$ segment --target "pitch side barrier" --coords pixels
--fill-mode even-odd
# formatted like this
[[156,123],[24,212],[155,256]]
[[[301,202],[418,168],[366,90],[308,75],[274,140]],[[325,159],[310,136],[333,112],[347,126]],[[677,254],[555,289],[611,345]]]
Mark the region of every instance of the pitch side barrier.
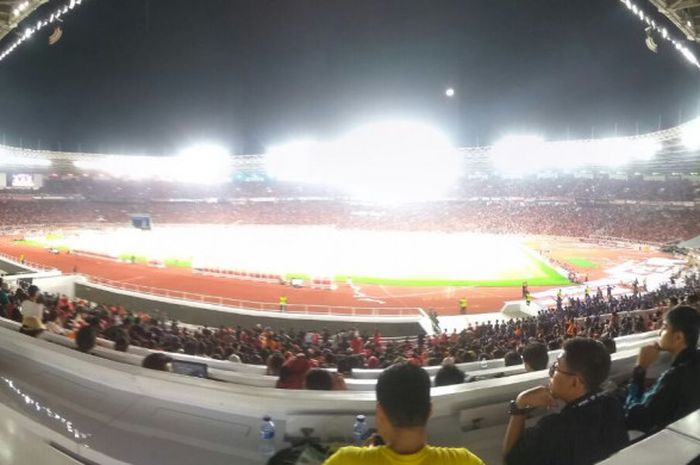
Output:
[[[425,332],[425,321],[430,319],[421,309],[394,309],[395,313],[381,313],[359,307],[304,306],[300,311],[295,305],[288,305],[287,311],[281,313],[278,304],[275,310],[255,307],[259,303],[236,300],[213,296],[206,296],[177,291],[170,291],[102,280],[75,280],[75,296],[79,298],[111,305],[120,305],[131,310],[148,312],[148,309],[157,309],[171,318],[190,324],[213,327],[240,325],[246,327],[253,327],[260,323],[276,330],[294,328],[298,330],[310,330],[326,328],[332,331],[354,328],[364,332],[372,333],[376,330],[387,336],[412,336]],[[389,312],[393,309],[382,309]]]
[[[52,441],[69,448],[74,457],[100,463],[94,456],[108,457],[111,463],[188,465],[192,463],[223,464],[260,464],[257,441],[260,418],[266,414],[272,415],[277,427],[276,444],[278,448],[286,446],[285,438],[300,436],[302,428],[313,428],[313,434],[325,441],[350,439],[354,415],[367,414],[370,426],[374,425],[375,396],[373,392],[331,392],[260,389],[154,371],[108,360],[20,334],[16,331],[0,328],[0,404],[11,410],[11,418],[36,422],[40,426],[31,430],[38,434],[49,433],[55,436]],[[439,445],[466,446],[489,463],[499,463],[500,446],[508,416],[505,412],[506,403],[523,390],[547,382],[546,370],[511,377],[437,388],[432,389],[433,415],[429,423],[430,442]],[[612,379],[617,381],[630,375],[637,353],[619,353],[613,355]]]

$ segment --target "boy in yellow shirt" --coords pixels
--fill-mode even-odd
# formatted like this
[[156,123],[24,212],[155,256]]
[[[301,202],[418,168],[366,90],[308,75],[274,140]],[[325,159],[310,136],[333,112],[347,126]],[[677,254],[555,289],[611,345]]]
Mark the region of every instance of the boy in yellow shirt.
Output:
[[387,445],[372,447],[343,447],[327,460],[323,465],[389,465],[393,464],[410,465],[483,465],[483,461],[465,448],[434,447],[427,444],[426,424],[431,412],[430,389],[430,378],[425,370],[410,363],[400,363],[392,366],[381,373],[376,386],[377,403],[376,410],[376,424],[379,434]]

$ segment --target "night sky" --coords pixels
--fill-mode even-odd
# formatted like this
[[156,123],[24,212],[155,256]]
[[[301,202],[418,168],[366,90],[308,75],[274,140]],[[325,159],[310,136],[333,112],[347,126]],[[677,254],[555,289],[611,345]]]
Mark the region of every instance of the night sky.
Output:
[[[8,144],[54,149],[157,154],[170,154],[179,148],[204,141],[222,144],[235,153],[260,153],[264,148],[304,136],[327,140],[364,122],[400,118],[418,119],[439,126],[459,145],[487,144],[510,132],[534,132],[553,138],[613,135],[616,123],[620,135],[648,131],[694,117],[700,106],[700,71],[685,61],[670,45],[659,40],[659,54],[653,54],[644,46],[644,25],[616,0],[84,0],[82,6],[65,18],[63,39],[52,47],[46,42],[51,28],[43,29],[0,64],[0,131]],[[63,2],[54,0],[31,16],[33,22]],[[450,100],[443,95],[448,86],[456,88],[457,98]],[[668,26],[674,37],[683,38],[676,28]]]

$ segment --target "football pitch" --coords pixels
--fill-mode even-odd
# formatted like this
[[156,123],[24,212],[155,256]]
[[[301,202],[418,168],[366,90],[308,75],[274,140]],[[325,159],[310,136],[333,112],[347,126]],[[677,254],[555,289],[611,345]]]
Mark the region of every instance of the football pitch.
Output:
[[285,277],[328,278],[342,282],[351,279],[353,283],[398,286],[464,287],[469,286],[505,287],[518,286],[525,281],[534,286],[564,285],[570,282],[526,245],[525,238],[519,236],[464,233],[348,230],[327,226],[253,225],[161,225],[148,232],[127,228],[73,231],[25,238],[25,243],[43,247],[51,247],[60,251],[73,250],[108,256],[119,260],[142,262],[157,260],[168,266],[218,268],[256,273],[278,274]]

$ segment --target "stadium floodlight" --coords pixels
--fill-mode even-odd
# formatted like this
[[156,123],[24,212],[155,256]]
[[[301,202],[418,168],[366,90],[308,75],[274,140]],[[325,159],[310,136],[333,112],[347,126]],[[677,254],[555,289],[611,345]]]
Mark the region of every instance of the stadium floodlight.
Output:
[[685,124],[681,130],[681,140],[683,145],[692,151],[699,150],[700,148],[700,117],[699,117]]
[[42,158],[34,158],[18,156],[8,155],[2,155],[0,158],[0,166],[9,166],[32,167],[47,167],[51,165],[51,160]]
[[368,124],[349,132],[332,144],[333,166],[326,165],[327,175],[334,185],[341,187],[355,197],[368,201],[398,203],[441,199],[462,174],[462,164],[458,153],[444,134],[434,128],[422,123],[407,121],[397,121]]
[[113,155],[109,156],[88,160],[77,160],[72,163],[79,170],[100,172],[115,178],[119,178],[135,180],[143,180],[155,177],[159,171],[159,165],[164,163],[164,159],[160,157]]
[[542,138],[537,136],[510,136],[500,141],[491,148],[491,159],[496,171],[508,176],[522,176],[549,171],[568,171],[586,166],[616,167],[638,160],[648,160],[661,150],[661,146],[659,142],[651,138],[607,138],[591,140],[547,142]]
[[332,186],[347,192],[355,198],[382,203],[397,203],[428,200],[441,198],[461,174],[462,166],[459,155],[450,142],[441,132],[422,123],[398,121],[369,124],[349,132],[335,141],[322,143],[306,140],[270,148],[265,155],[266,174],[276,179]]
[[319,159],[322,157],[316,155],[320,145],[316,141],[309,139],[304,139],[272,147],[266,150],[263,160],[264,169],[268,176],[273,178],[291,182],[310,183],[322,183],[322,179],[316,176],[319,170],[314,170],[314,158]]
[[535,135],[518,134],[520,135],[510,135],[503,138],[491,147],[490,156],[494,168],[499,172],[507,176],[519,176],[531,174],[545,170],[551,167],[555,160],[551,160],[551,152],[547,150],[548,148],[543,137]]
[[232,172],[232,160],[228,152],[225,148],[219,146],[206,144],[189,147],[182,151],[169,165],[166,172],[174,181],[199,184],[211,184],[224,183],[231,180]]

